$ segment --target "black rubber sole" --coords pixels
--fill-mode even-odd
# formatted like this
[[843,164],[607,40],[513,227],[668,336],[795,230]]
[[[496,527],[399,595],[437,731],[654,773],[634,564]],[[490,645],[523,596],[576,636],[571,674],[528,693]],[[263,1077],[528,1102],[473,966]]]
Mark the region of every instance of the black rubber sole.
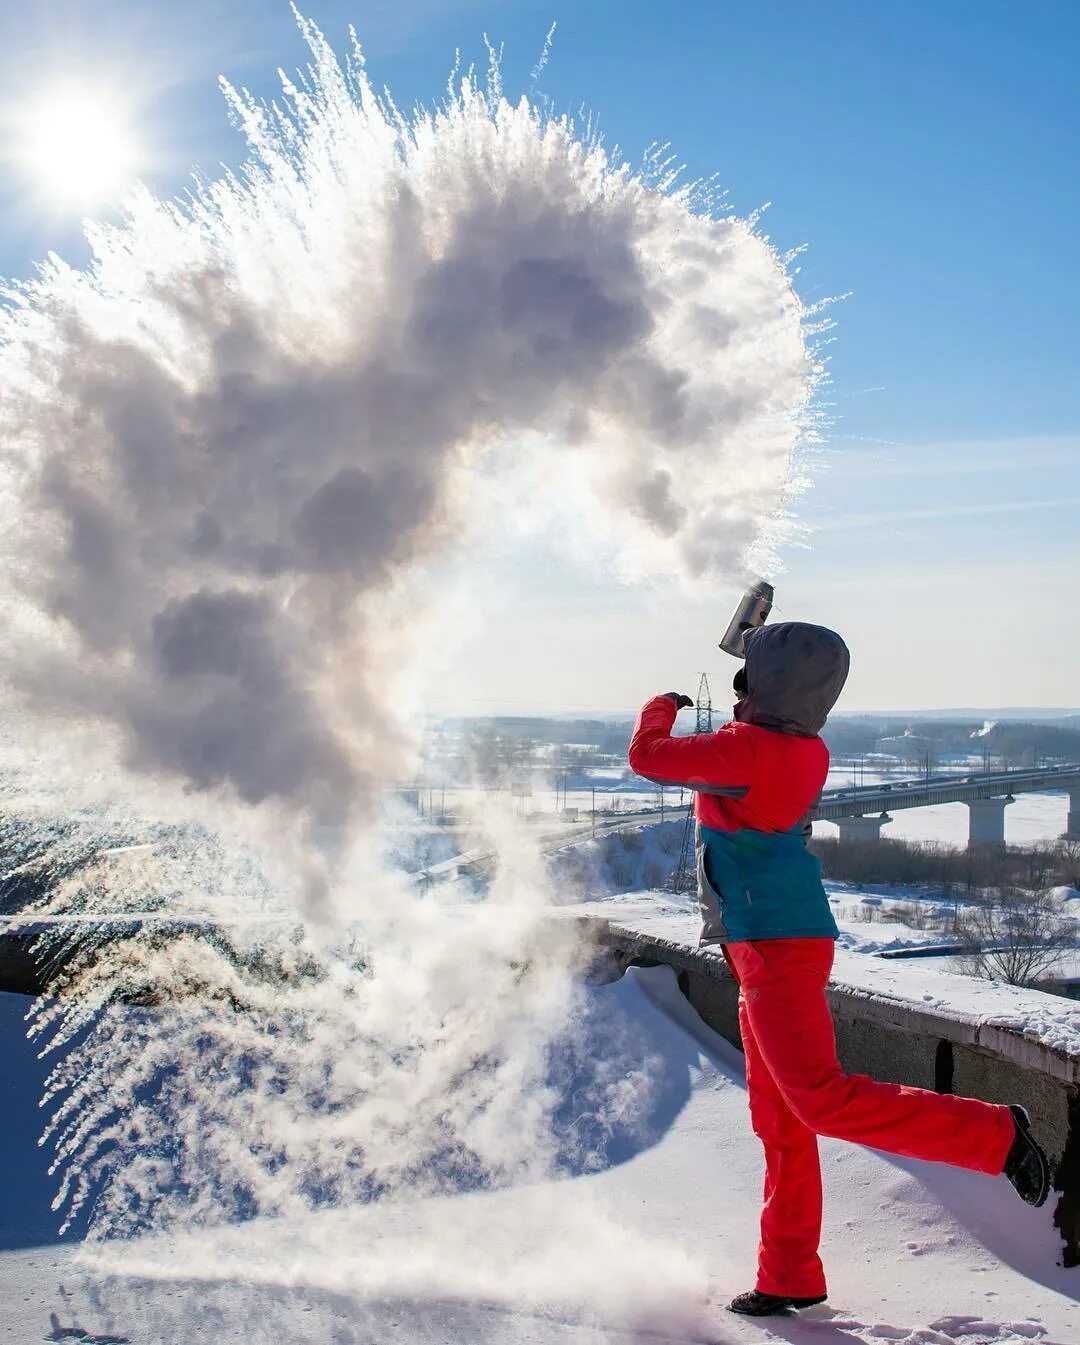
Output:
[[1020,1104],[1012,1104],[1010,1108],[1016,1127],[1016,1137],[1006,1163],[1005,1174],[1022,1200],[1038,1209],[1047,1201],[1051,1187],[1051,1174],[1047,1156],[1034,1137],[1028,1112]]
[[817,1305],[826,1301],[827,1295],[805,1298],[771,1295],[752,1290],[735,1297],[728,1306],[728,1310],[741,1315],[758,1316],[780,1315],[787,1312]]

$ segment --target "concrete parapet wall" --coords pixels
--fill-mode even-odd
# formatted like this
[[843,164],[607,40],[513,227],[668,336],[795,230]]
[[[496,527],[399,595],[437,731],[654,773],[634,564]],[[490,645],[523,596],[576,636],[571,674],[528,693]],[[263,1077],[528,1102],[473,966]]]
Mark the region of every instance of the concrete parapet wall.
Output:
[[[1063,1239],[1063,1265],[1080,1267],[1080,1058],[1031,1039],[1018,1030],[985,1022],[973,1015],[933,1008],[890,994],[879,996],[840,981],[832,982],[827,991],[836,1027],[838,1053],[844,1070],[887,1081],[999,1103],[1020,1103],[1026,1107],[1053,1166],[1059,1194],[1054,1219]],[[667,964],[675,968],[684,995],[705,1022],[741,1050],[737,1013],[738,988],[721,956],[679,942],[599,920],[585,920],[586,934],[612,954],[620,964]]]

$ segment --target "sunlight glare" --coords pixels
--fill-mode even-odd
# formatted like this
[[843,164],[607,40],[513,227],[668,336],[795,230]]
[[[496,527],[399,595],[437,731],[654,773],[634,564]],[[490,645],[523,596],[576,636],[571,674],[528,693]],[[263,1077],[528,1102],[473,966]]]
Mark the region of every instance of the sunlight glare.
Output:
[[49,90],[28,109],[24,117],[21,154],[25,167],[52,201],[81,206],[114,200],[131,184],[136,174],[138,155],[128,116],[120,104],[95,90],[83,89]]

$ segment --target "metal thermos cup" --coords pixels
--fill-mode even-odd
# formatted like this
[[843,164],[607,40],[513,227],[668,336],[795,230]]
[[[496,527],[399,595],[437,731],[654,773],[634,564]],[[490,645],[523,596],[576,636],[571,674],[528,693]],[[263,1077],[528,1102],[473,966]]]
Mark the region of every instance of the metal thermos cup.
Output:
[[774,592],[773,586],[765,581],[759,581],[747,589],[740,601],[719,646],[724,651],[737,658],[743,658],[745,654],[744,646],[745,634],[748,629],[763,625],[772,608]]

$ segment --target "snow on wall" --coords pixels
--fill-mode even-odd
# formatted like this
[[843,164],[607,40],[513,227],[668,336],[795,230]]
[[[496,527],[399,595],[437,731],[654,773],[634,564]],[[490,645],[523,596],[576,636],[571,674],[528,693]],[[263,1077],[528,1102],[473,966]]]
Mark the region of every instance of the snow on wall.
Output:
[[[917,961],[890,962],[838,947],[831,984],[837,989],[870,999],[892,1001],[921,1011],[970,1020],[975,1026],[1004,1029],[1073,1062],[1075,1076],[1080,1080],[1080,1007],[1073,1001],[1038,991],[927,968]],[[721,953],[698,949],[699,917],[691,902],[662,892],[625,893],[611,901],[577,907],[581,914],[605,916],[614,926],[650,937],[668,940],[701,958],[720,957]]]

